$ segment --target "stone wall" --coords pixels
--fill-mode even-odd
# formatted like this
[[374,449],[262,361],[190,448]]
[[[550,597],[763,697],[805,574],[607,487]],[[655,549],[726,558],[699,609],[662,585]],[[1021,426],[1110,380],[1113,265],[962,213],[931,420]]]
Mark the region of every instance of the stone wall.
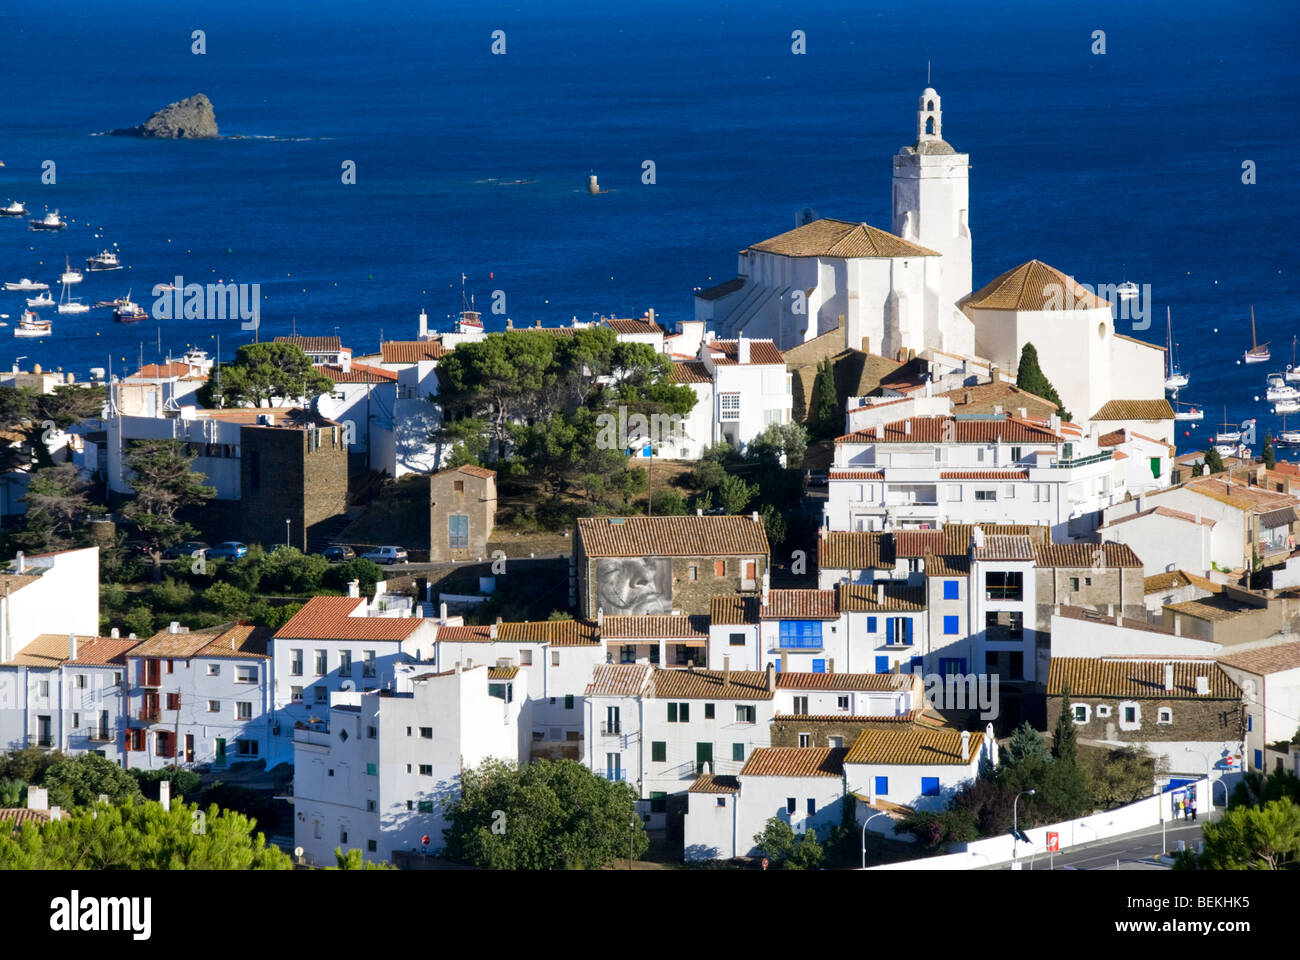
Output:
[[286,542],[286,518],[288,522],[287,539],[291,545],[305,551],[317,527],[347,512],[348,456],[340,428],[331,426],[300,428],[268,426],[244,426],[241,430],[241,482],[240,521],[241,539],[270,546]]
[[[1244,709],[1240,700],[1213,698],[1196,699],[1182,698],[1104,698],[1071,696],[1071,704],[1087,704],[1089,708],[1089,722],[1075,724],[1079,739],[1130,743],[1168,741],[1240,741],[1244,735]],[[1140,709],[1140,727],[1135,730],[1120,730],[1120,702],[1137,702]],[[1047,721],[1054,724],[1062,706],[1062,698],[1058,695],[1047,697]],[[1158,724],[1158,709],[1167,706],[1172,712],[1172,723]],[[1110,717],[1097,717],[1097,705],[1110,706]]]

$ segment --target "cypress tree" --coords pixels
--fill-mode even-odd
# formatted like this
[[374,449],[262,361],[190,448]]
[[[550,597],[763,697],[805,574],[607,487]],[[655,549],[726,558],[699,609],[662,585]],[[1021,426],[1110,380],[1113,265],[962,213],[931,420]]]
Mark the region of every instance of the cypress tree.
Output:
[[1057,718],[1053,734],[1052,755],[1057,760],[1074,764],[1077,756],[1077,731],[1072,719],[1070,707],[1070,691],[1067,681],[1062,687],[1062,706]]
[[1212,446],[1205,451],[1205,464],[1209,467],[1211,474],[1223,472],[1225,469],[1221,456],[1217,450]]
[[837,436],[841,432],[836,423],[838,400],[834,380],[834,370],[830,359],[826,358],[819,363],[817,376],[814,385],[811,420],[817,434],[821,436]]
[[1050,401],[1057,406],[1059,415],[1064,422],[1072,419],[1072,415],[1064,408],[1059,395],[1051,383],[1041,370],[1036,349],[1032,343],[1026,343],[1023,348],[1018,367],[1016,386],[1021,389]]
[[1271,437],[1267,437],[1262,452],[1262,456],[1263,462],[1266,468],[1271,470],[1275,468],[1276,462],[1275,453],[1271,441]]

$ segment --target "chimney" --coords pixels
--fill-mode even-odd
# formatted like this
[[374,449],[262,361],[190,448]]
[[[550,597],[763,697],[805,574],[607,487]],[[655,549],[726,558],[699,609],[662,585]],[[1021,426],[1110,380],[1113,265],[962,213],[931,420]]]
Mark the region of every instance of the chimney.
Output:
[[834,658],[829,658],[827,668],[829,673],[833,674],[835,671],[835,663]]
[[170,811],[170,794],[171,782],[166,779],[159,780],[159,802],[165,811]]
[[1200,696],[1207,696],[1210,692],[1209,681],[1208,676],[1197,675],[1196,680],[1196,693]]
[[971,402],[971,395],[969,390],[963,392],[963,405],[969,405]]
[[1165,664],[1165,673],[1164,688],[1166,692],[1172,692],[1174,689],[1174,668],[1173,664]]
[[884,604],[884,585],[883,581],[878,581],[875,585],[875,602],[878,607]]
[[970,731],[961,731],[961,740],[962,760],[965,761],[969,755],[970,747]]
[[360,598],[359,586],[360,587],[359,579],[354,579],[348,582],[348,596],[352,598]]
[[883,438],[883,424],[877,423],[875,426],[875,437],[879,439]]
[[169,623],[168,634],[176,634],[180,633],[180,625],[179,621],[172,621]]
[[655,323],[655,312],[653,308],[647,309],[646,316],[650,323]]
[[990,376],[992,384],[997,384],[999,381],[999,368],[995,365],[990,367]]
[[603,607],[598,607],[597,614],[597,622],[598,626],[603,626]]
[[25,573],[26,566],[24,552],[20,550],[16,552],[14,560],[17,574],[21,575]]
[[723,660],[723,677],[725,685],[729,685],[731,676],[729,655],[724,655]]
[[439,619],[444,622],[447,620],[448,610],[446,602],[441,602],[439,608]]
[[120,631],[118,627],[113,627],[110,631],[110,637],[113,639],[120,639]]
[[1115,614],[1114,605],[1113,603],[1107,603],[1107,617],[1114,617]]
[[455,674],[458,675],[460,674],[462,669],[460,660],[455,662],[454,669]]
[[738,336],[737,357],[738,364],[748,364],[750,361],[750,341],[744,337],[743,333]]
[[770,663],[766,667],[765,689],[770,692],[775,690],[776,686],[776,673],[774,664]]
[[1181,615],[1175,612],[1173,621],[1174,636],[1181,636]]
[[425,339],[428,335],[428,320],[427,313],[422,309],[419,315],[419,339]]
[[697,517],[702,517],[703,515],[703,509],[701,508],[697,508],[696,513]]
[[1027,408],[1021,407],[1017,410],[1019,419],[1023,420],[1027,420]]
[[48,790],[44,788],[28,786],[27,809],[44,811],[49,809],[48,800]]
[[751,520],[756,523],[760,521],[760,514],[756,511],[751,512]]
[[911,419],[909,418],[904,421],[904,435],[910,436],[912,432],[912,426]]
[[68,661],[75,661],[77,657],[78,647],[77,637],[75,633],[69,633],[69,648]]
[[495,640],[498,634],[498,629],[496,623],[490,625],[489,630],[489,638]]

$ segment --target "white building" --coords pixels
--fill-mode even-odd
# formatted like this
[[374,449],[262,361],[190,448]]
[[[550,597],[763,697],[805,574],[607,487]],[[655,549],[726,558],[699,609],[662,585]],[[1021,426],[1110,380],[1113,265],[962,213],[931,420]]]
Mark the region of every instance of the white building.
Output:
[[[1220,655],[1219,666],[1242,690],[1246,713],[1245,760],[1249,769],[1271,772],[1276,768],[1286,769],[1296,748],[1294,743],[1300,730],[1300,642],[1288,642]],[[1271,747],[1281,741],[1292,745],[1289,751],[1279,753]]]
[[437,362],[448,350],[440,340],[415,340],[411,341],[388,341],[381,345],[380,368],[397,373],[396,399],[392,414],[393,464],[385,467],[392,476],[399,477],[407,473],[433,473],[441,466],[445,445],[431,442],[427,439],[432,431],[441,427],[441,408],[430,400],[438,394]]
[[97,636],[99,631],[99,551],[96,546],[26,557],[20,550],[0,576],[0,662],[7,662],[21,649],[42,634]]
[[334,382],[331,392],[314,397],[313,406],[319,416],[344,426],[344,440],[350,454],[364,455],[369,469],[379,472],[388,472],[391,477],[396,455],[394,434],[397,427],[395,416],[399,374],[381,367],[353,362],[350,351],[345,353],[341,365],[317,364],[316,369]]
[[267,649],[269,630],[244,624],[192,631],[174,622],[168,629],[133,647],[126,655],[126,766],[152,770],[175,764],[205,763],[220,766],[233,762],[263,760],[272,765],[273,726],[268,678],[271,662]]
[[1224,554],[1216,558],[1214,546],[1215,519],[1159,504],[1137,512],[1119,517],[1102,525],[1098,531],[1104,539],[1128,545],[1142,558],[1145,575],[1150,576],[1182,568],[1198,571],[1209,571]]
[[983,733],[913,725],[902,729],[867,729],[860,734],[844,759],[844,775],[847,789],[876,809],[886,809],[885,805],[899,805],[917,810],[937,811],[944,808],[958,788],[979,775],[982,763],[997,764],[997,744],[990,724]]
[[486,665],[433,673],[428,664],[404,663],[396,668],[394,690],[332,692],[327,726],[294,731],[294,841],[310,864],[333,865],[335,849],[360,849],[367,860],[389,862],[396,851],[440,851],[445,843],[445,801],[458,798],[462,772],[490,759],[520,764],[518,720],[521,703],[491,694],[492,672]]

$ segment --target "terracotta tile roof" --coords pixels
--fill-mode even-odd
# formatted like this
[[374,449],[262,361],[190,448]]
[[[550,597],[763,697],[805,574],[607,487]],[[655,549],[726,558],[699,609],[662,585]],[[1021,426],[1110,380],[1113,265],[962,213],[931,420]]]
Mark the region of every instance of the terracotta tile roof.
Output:
[[925,591],[923,587],[908,587],[895,582],[884,582],[883,587],[883,599],[877,603],[877,584],[841,584],[836,587],[839,608],[847,612],[919,612],[925,609]]
[[640,697],[645,689],[653,670],[648,664],[599,664],[593,670],[593,675],[585,690],[585,696]]
[[318,365],[317,369],[326,376],[337,383],[378,383],[397,382],[398,374],[394,371],[387,370],[380,367],[375,367],[353,362],[348,370],[344,370],[341,366],[329,364]]
[[316,596],[310,599],[275,635],[275,639],[321,639],[402,641],[414,634],[427,621],[421,618],[407,618],[352,615],[365,602],[365,598]]
[[[1035,543],[1050,543],[1050,527],[1043,525],[1017,524],[994,524],[984,523],[978,525],[985,535],[1029,536]],[[943,553],[952,556],[964,556],[968,554],[973,530],[976,525],[948,523],[944,526],[945,542]]]
[[692,361],[674,362],[670,371],[670,377],[673,383],[712,383],[712,377],[703,361],[690,360]]
[[1220,593],[1221,594],[1166,605],[1165,609],[1208,622],[1221,623],[1256,612],[1259,608],[1238,601]]
[[[136,639],[103,637],[85,638],[79,637],[77,657],[66,664],[72,666],[121,666],[126,664],[126,654],[142,641]],[[66,650],[67,638],[61,637]]]
[[822,673],[783,671],[777,674],[777,689],[814,690],[839,690],[891,692],[912,688],[918,682],[913,674],[871,673]]
[[827,218],[818,220],[752,245],[751,250],[793,257],[823,257],[854,258],[940,256],[937,252],[864,223],[857,223]]
[[[772,340],[746,338],[749,344],[750,356],[749,365],[785,365],[785,359]],[[704,344],[705,348],[710,352],[712,361],[719,366],[733,365],[738,363],[738,340],[719,340],[715,339]]]
[[688,790],[688,793],[723,794],[734,794],[739,792],[739,782],[735,776],[722,776],[711,774],[704,774],[697,778]]
[[1060,609],[1054,614],[1070,619],[1117,626],[1130,630],[1136,630],[1170,636],[1175,635],[1173,629],[1162,625],[1128,617],[1107,615],[1091,608],[1066,605],[1061,605]]
[[838,777],[843,775],[843,766],[848,749],[843,748],[791,747],[763,747],[754,750],[740,772],[739,777],[764,776],[787,777]]
[[40,577],[36,575],[22,574],[0,574],[0,596],[14,593],[26,586],[36,582]]
[[520,668],[515,666],[493,666],[488,668],[488,680],[512,680],[519,674]]
[[192,373],[190,365],[177,361],[168,363],[160,364],[145,364],[127,378],[129,380],[188,378],[199,380],[207,380],[207,375]]
[[381,344],[381,352],[382,362],[394,364],[414,364],[422,361],[437,360],[449,352],[439,340],[389,341]]
[[604,318],[602,322],[619,334],[646,334],[663,333],[662,328],[654,321],[646,317],[641,318]]
[[696,298],[708,301],[720,299],[738,290],[744,285],[745,279],[741,277],[737,277],[723,283],[699,291],[695,294]]
[[[1209,698],[1239,700],[1241,690],[1214,661],[1189,658],[1155,658],[1145,659],[1052,657],[1047,687],[1048,696],[1059,696],[1067,682],[1072,697],[1088,697],[1166,699],[1196,699],[1197,676],[1206,676],[1209,681]],[[1174,690],[1165,691],[1165,667],[1170,664],[1174,666]]]
[[589,621],[570,620],[507,622],[497,625],[497,640],[504,642],[520,642],[543,643],[553,646],[591,646],[601,644],[596,624]]
[[1121,428],[1112,432],[1104,434],[1099,437],[1097,442],[1100,447],[1112,447],[1120,445],[1126,442],[1126,434],[1124,429]]
[[1128,545],[1112,542],[1106,542],[1101,544],[1077,543],[1034,544],[1034,557],[1037,567],[1070,567],[1141,568],[1144,564]]
[[828,471],[828,480],[884,480],[884,471],[858,470],[839,470],[833,469]]
[[24,808],[0,808],[0,821],[8,822],[13,824],[15,831],[24,824],[29,823],[39,825],[50,821],[50,812],[46,810],[36,810]]
[[1194,514],[1162,505],[1122,517],[1103,525],[1104,530],[1135,519],[1154,516],[1194,523],[1198,522],[1207,526],[1214,526],[1217,522],[1208,517],[1202,517],[1198,520]]
[[1026,311],[1087,309],[1109,307],[1109,303],[1092,293],[1059,270],[1035,259],[1008,270],[980,289],[958,302],[958,306],[981,309]]
[[341,337],[337,336],[277,336],[274,342],[298,345],[305,353],[336,353],[342,351]]
[[[69,650],[69,636],[65,634],[39,634],[3,665],[53,669],[58,667],[67,661]],[[94,665],[99,654],[82,651],[101,638],[78,635],[78,664]],[[141,641],[136,640],[116,641],[104,637],[105,644],[127,644],[128,649]],[[112,656],[118,656],[122,651],[116,647],[105,646],[99,649],[104,652],[112,650]],[[89,659],[82,660],[83,655],[87,655]]]
[[984,547],[974,547],[973,558],[980,560],[1009,560],[1013,561],[1028,560],[1032,561],[1035,557],[1035,543],[1027,536],[1021,536],[992,534],[984,536]]
[[999,441],[1009,444],[1042,443],[1056,445],[1064,442],[1061,437],[1039,424],[1011,417],[989,420],[968,420],[942,416],[919,416],[880,425],[881,437],[876,435],[876,426],[836,438],[835,442],[860,444],[895,443],[935,444],[948,442],[989,444]]
[[1168,401],[1164,399],[1155,400],[1110,400],[1089,419],[1096,421],[1134,420],[1173,420],[1174,412]]
[[200,658],[269,659],[269,642],[273,635],[271,629],[248,624],[237,624],[232,627],[218,632],[211,642],[197,651],[194,656]]
[[729,682],[725,681],[723,671],[655,669],[652,678],[653,696],[666,699],[773,700],[774,692],[766,688],[767,676],[764,671],[731,671]]
[[902,558],[921,558],[927,553],[933,553],[942,552],[945,540],[945,535],[942,530],[900,530],[893,533],[896,556]]
[[599,625],[601,639],[608,640],[688,638],[708,639],[709,617],[704,615],[655,615],[613,616],[607,615]]
[[947,480],[1023,480],[1028,478],[1028,470],[975,470],[965,471],[952,470],[940,472],[940,479]]
[[814,619],[831,620],[838,619],[839,614],[836,605],[836,595],[834,590],[802,589],[775,589],[768,592],[767,604],[760,604],[759,613],[760,619]]
[[963,756],[961,748],[962,732],[951,728],[936,728],[917,725],[904,729],[866,729],[859,734],[845,759],[844,763],[883,765],[936,765],[941,764],[968,765],[979,755],[984,739],[983,732],[971,732],[969,738],[969,752]]
[[662,516],[664,517],[580,518],[577,522],[577,539],[588,557],[640,557],[663,556],[699,557],[726,556],[766,556],[770,551],[762,520],[756,521],[750,516]]
[[1183,484],[1184,488],[1240,509],[1253,509],[1259,512],[1265,512],[1300,503],[1296,497],[1282,492],[1266,490],[1258,486],[1250,485],[1237,481],[1230,481],[1217,477],[1212,476],[1193,479]]
[[965,577],[970,575],[970,562],[968,557],[964,556],[940,555],[927,555],[924,560],[924,572],[927,577]]
[[438,625],[436,638],[437,642],[489,642],[493,639],[491,635],[491,627],[487,625]]
[[1183,587],[1189,585],[1191,581],[1179,570],[1160,573],[1144,578],[1144,593],[1149,594]]
[[1050,401],[1021,389],[1014,384],[1000,379],[994,382],[961,387],[935,394],[951,400],[954,413],[971,414],[1014,413],[1023,406],[1028,416],[1047,419],[1056,412],[1058,406]]
[[850,532],[829,532],[818,540],[818,564],[820,569],[891,570],[895,567],[894,541],[891,536],[879,532],[854,531]]
[[760,598],[756,596],[729,595],[721,597],[712,597],[710,604],[710,625],[741,625],[758,623],[758,613]]
[[1300,669],[1300,642],[1290,642],[1219,656],[1220,663],[1261,676],[1291,670]]
[[486,479],[495,478],[497,474],[495,470],[493,470],[475,465],[466,464],[458,467],[450,468],[440,471],[435,476],[453,473],[460,473],[480,479]]
[[248,658],[265,659],[270,658],[267,652],[271,631],[249,624],[228,624],[216,627],[173,634],[165,630],[138,644],[128,654],[132,657],[160,657],[186,659],[198,657],[244,659]]

